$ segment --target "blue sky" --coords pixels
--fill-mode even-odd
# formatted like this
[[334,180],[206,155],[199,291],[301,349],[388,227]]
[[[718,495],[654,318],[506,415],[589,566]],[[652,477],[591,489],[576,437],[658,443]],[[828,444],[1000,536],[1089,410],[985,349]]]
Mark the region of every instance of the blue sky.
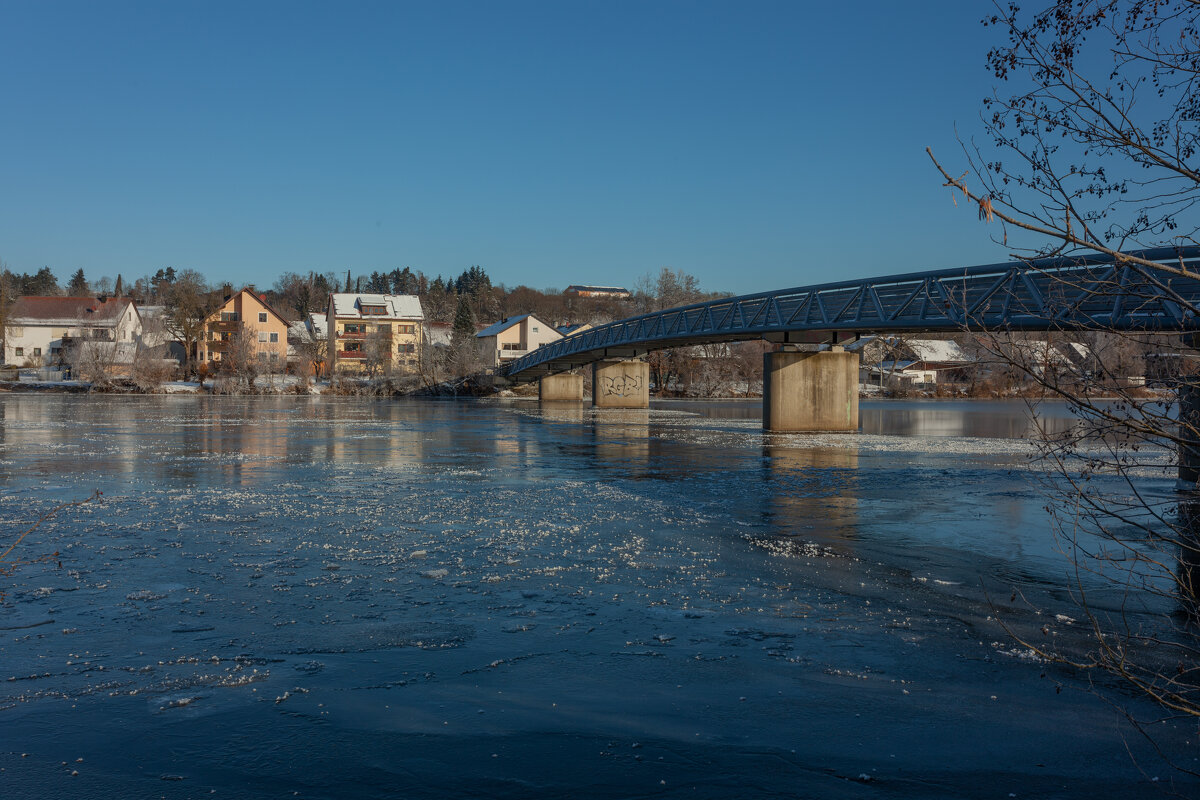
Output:
[[582,283],[629,285],[664,266],[696,274],[705,289],[742,293],[845,278],[1008,260],[970,208],[955,207],[923,150],[927,146],[955,165],[963,163],[954,134],[978,135],[980,100],[992,87],[983,59],[994,34],[980,25],[987,2],[613,2],[48,2],[0,1],[0,259],[17,272],[51,266],[62,279],[81,266],[90,278],[122,274],[127,281],[166,266],[199,269],[213,282],[270,284],[281,271],[366,272],[404,266],[450,276],[478,263],[498,282],[543,288]]

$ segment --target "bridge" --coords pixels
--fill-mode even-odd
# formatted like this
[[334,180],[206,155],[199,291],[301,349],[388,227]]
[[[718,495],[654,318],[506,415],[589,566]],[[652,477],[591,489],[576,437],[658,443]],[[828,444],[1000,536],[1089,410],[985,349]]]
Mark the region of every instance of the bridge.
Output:
[[[593,363],[593,404],[600,407],[648,408],[649,373],[647,364],[633,359],[659,349],[729,341],[764,340],[782,345],[781,350],[764,355],[764,427],[769,430],[857,430],[858,355],[844,351],[843,344],[864,334],[923,332],[1121,330],[1179,332],[1200,331],[1200,246],[1135,251],[1122,255],[1163,265],[1159,268],[1108,255],[1074,256],[853,280],[733,297],[664,310],[599,326],[545,345],[502,367],[497,374],[516,384],[539,379],[541,399],[582,402],[582,375],[570,371]],[[828,349],[812,348],[822,342]]]

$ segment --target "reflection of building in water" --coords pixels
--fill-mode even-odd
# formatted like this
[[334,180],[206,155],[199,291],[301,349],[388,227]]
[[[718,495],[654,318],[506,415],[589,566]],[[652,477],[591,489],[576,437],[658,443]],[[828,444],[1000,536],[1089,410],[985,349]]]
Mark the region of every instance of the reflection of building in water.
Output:
[[[859,406],[862,433],[909,436],[1010,438],[1026,438],[1036,433],[1032,410],[1022,401],[978,401],[917,400],[913,401],[899,401],[865,402]],[[1045,427],[1048,433],[1062,433],[1078,423],[1078,419],[1066,410],[1063,403],[1040,403],[1036,408],[1038,424]]]
[[606,409],[594,415],[592,430],[595,443],[595,454],[597,461],[632,467],[646,467],[650,457],[650,440],[649,431],[650,411],[646,409]]
[[764,447],[764,463],[768,472],[765,483],[772,489],[767,506],[772,522],[780,534],[832,545],[843,544],[856,538],[859,520],[858,505],[858,445],[853,443],[841,448],[808,448],[773,444]]
[[304,408],[301,424],[310,430],[310,435],[296,437],[296,421],[292,420],[291,458],[305,463],[334,462],[359,463],[374,466],[406,467],[421,463],[430,448],[436,446],[436,438],[431,436],[429,430],[436,415],[436,408],[400,402],[365,403],[359,398],[322,399]]
[[[235,419],[223,419],[219,416],[211,416],[207,425],[201,427],[195,443],[201,452],[216,459],[220,472],[231,485],[249,487],[263,482],[268,469],[276,469],[287,459],[290,417],[283,415],[273,415],[255,404],[248,404]],[[210,405],[210,411],[218,410]]]
[[[126,474],[145,469],[140,450],[149,434],[145,422],[146,406],[157,409],[161,399],[122,397],[118,402],[105,396],[47,395],[0,396],[0,443],[11,449],[19,448],[39,454],[37,465],[49,474],[61,476],[78,471],[81,464],[109,475]],[[91,423],[98,423],[101,432],[94,431]]]

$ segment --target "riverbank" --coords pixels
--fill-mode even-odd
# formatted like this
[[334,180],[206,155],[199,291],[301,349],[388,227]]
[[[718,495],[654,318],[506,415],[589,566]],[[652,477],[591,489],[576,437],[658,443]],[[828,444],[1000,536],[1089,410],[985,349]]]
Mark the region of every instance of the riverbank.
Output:
[[[272,376],[258,379],[251,385],[230,379],[208,379],[204,381],[174,381],[148,386],[139,385],[131,381],[116,381],[101,385],[80,381],[0,381],[0,393],[13,393],[147,395],[184,394],[238,395],[299,395],[457,397],[463,396],[538,397],[537,385],[533,383],[502,389],[467,380],[450,381],[430,386],[418,383],[414,378],[392,379],[363,379],[343,378],[333,381],[309,381],[290,376]],[[944,386],[929,389],[898,391],[882,389],[870,384],[859,384],[859,399],[932,400],[1003,400],[1010,399],[1041,400],[1063,397],[1040,386],[1016,387],[1003,390],[989,387],[968,388]],[[664,401],[685,400],[761,400],[761,393],[693,395],[682,392],[651,394],[652,399]],[[1113,393],[1091,395],[1091,399],[1113,399],[1119,397],[1149,399],[1170,397],[1171,393],[1167,388],[1127,387]]]

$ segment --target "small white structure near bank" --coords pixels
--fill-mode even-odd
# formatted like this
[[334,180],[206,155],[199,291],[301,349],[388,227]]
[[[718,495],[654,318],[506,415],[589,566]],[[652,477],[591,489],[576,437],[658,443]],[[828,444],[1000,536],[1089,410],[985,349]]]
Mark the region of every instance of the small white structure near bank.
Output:
[[540,320],[531,314],[525,314],[504,319],[485,328],[476,335],[480,357],[486,367],[494,367],[506,362],[514,360],[543,345],[563,338],[562,334],[552,326]]

